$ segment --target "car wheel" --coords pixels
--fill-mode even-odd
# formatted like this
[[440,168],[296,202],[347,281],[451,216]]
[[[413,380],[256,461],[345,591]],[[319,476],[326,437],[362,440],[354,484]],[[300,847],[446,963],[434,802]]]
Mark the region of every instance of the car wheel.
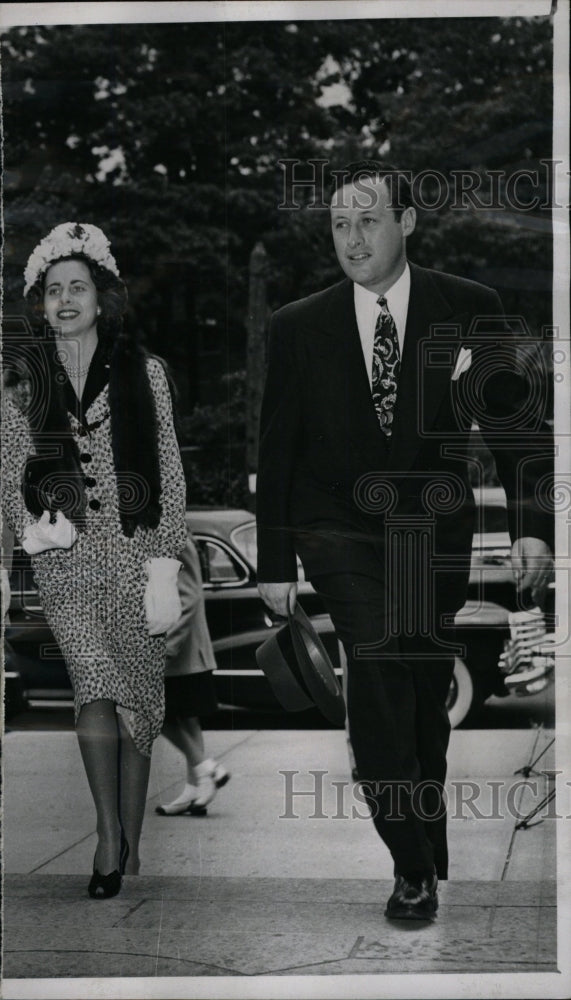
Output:
[[475,701],[475,689],[471,674],[465,662],[460,657],[455,657],[454,671],[447,699],[446,706],[449,716],[451,727],[456,728],[467,716]]

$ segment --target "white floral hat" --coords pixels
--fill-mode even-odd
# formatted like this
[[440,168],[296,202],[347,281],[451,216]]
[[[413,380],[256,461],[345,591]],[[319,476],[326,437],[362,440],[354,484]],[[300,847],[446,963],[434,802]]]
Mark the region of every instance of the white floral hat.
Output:
[[24,273],[24,294],[25,296],[41,275],[46,272],[52,262],[77,254],[83,254],[117,276],[119,272],[116,262],[110,251],[110,244],[104,233],[97,227],[91,224],[67,222],[55,227],[36,247],[29,258]]

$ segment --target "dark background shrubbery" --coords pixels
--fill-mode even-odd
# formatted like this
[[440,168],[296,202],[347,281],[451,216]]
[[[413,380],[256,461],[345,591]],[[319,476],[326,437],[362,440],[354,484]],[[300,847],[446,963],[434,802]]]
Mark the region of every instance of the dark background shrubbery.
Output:
[[482,211],[441,209],[423,213],[409,248],[414,261],[496,286],[509,314],[523,316],[534,334],[551,324],[552,245],[547,169],[552,147],[552,24],[550,18],[473,18],[133,24],[13,28],[3,33],[4,163],[4,314],[21,314],[22,269],[32,248],[51,227],[65,220],[96,222],[108,234],[130,292],[131,320],[142,330],[149,348],[167,358],[179,391],[183,448],[193,502],[236,504],[248,501],[245,471],[245,379],[248,318],[248,259],[259,240],[268,254],[267,311],[337,280],[340,272],[332,250],[326,209],[312,209],[309,191],[299,191],[300,211],[278,209],[284,197],[281,158],[299,159],[298,177],[310,159],[327,160],[334,168],[355,157],[384,155],[409,170],[473,170],[485,181],[488,171],[537,170],[541,207]]

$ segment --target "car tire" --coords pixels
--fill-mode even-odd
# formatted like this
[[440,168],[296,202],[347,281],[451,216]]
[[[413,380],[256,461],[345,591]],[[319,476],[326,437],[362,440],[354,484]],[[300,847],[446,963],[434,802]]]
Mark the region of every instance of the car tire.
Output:
[[447,710],[452,728],[456,728],[465,720],[476,701],[476,693],[474,683],[470,672],[465,662],[459,657],[455,657],[453,676],[446,703]]

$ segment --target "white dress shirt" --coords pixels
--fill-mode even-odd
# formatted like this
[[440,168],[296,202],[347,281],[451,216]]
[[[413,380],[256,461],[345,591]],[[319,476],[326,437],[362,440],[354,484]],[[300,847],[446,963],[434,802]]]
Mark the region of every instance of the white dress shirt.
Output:
[[[372,368],[374,333],[377,320],[380,310],[378,303],[379,295],[354,282],[354,300],[357,323],[364,357],[370,384],[372,383]],[[400,354],[402,358],[410,291],[410,269],[407,261],[403,273],[385,294],[388,307],[396,326]]]

